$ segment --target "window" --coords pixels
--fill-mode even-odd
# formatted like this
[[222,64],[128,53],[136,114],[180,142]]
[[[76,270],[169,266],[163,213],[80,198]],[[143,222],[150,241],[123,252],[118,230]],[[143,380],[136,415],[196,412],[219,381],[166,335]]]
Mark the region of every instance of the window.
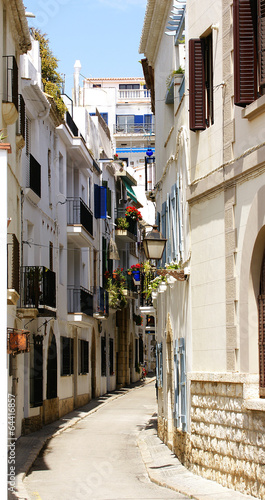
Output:
[[234,0],[233,11],[234,43],[234,83],[235,105],[243,107],[257,99],[258,95],[264,93],[263,89],[265,84],[265,40],[264,36],[265,20],[265,0]]
[[51,242],[49,242],[49,267],[50,271],[53,271],[53,243]]
[[63,157],[61,153],[59,153],[59,189],[60,193],[64,193],[64,172],[63,168],[64,164]]
[[[108,125],[108,113],[106,112],[102,112],[101,111],[100,116],[103,118],[107,125]],[[88,113],[91,115],[89,116],[96,116],[96,113],[92,112]]]
[[111,191],[108,186],[108,182],[103,180],[102,183],[103,186],[106,187],[107,193],[107,214],[110,218],[112,215],[112,209],[111,211],[112,206],[112,202]]
[[122,90],[141,89],[140,88],[140,84],[119,84],[119,89]]
[[50,207],[52,203],[51,192],[51,151],[52,150],[48,149],[48,184],[49,202]]
[[118,132],[130,133],[134,131],[134,125],[135,119],[134,115],[117,115],[116,118],[117,133]]
[[63,337],[62,335],[61,340],[61,376],[63,376],[70,375],[74,373],[73,365],[74,357],[74,352],[73,339],[68,337]]
[[114,373],[114,343],[113,339],[109,339],[109,359],[110,375],[113,375]]
[[94,214],[95,218],[97,218],[106,219],[107,213],[107,191],[106,186],[100,186],[96,184],[94,186]]
[[101,374],[102,376],[106,376],[106,339],[105,337],[101,337]]
[[190,78],[189,98],[190,128],[192,131],[203,130],[214,123],[213,94],[213,86],[212,43],[212,34],[211,34],[204,39],[189,39],[189,80]]
[[31,359],[30,378],[30,406],[35,407],[42,406],[43,402],[43,337],[39,335],[33,335],[33,348],[30,352]]
[[79,339],[79,347],[78,351],[79,355],[79,368],[78,370],[79,374],[85,374],[89,373],[89,345],[88,341],[83,340]]

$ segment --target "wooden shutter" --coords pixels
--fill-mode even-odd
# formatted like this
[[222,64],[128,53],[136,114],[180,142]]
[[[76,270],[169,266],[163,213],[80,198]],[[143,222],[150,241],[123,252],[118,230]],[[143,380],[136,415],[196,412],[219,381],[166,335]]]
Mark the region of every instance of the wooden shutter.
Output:
[[258,338],[259,350],[259,393],[261,398],[265,398],[265,256],[262,265],[261,275],[260,282],[260,293],[258,301],[259,307],[259,334]]
[[167,216],[167,229],[166,233],[167,243],[167,262],[170,263],[171,261],[171,224],[170,217],[171,219],[170,206],[170,195],[171,194],[167,193]]
[[257,99],[257,58],[256,35],[257,18],[256,3],[251,0],[234,0],[233,9],[234,48],[234,97],[235,105],[241,106],[243,107]]
[[206,127],[205,95],[205,79],[204,56],[204,47],[203,40],[199,39],[190,39],[189,42],[189,102],[190,124],[190,129],[193,131],[200,130],[204,130]]
[[[162,205],[161,220],[161,231],[164,238],[166,238],[166,203],[165,201]],[[164,267],[166,260],[166,246],[165,249],[163,253],[161,261],[162,261],[162,267]]]
[[106,219],[107,215],[107,190],[106,186],[100,186],[95,184],[94,189],[94,212],[95,218],[97,218]]
[[178,253],[177,236],[178,238],[177,231],[177,213],[176,192],[176,184],[174,184],[171,189],[171,216],[172,246],[172,258],[173,260],[177,259],[178,261]]
[[182,431],[185,432],[187,423],[187,415],[186,392],[186,374],[185,351],[185,338],[180,338],[175,341],[174,358],[174,387],[175,393],[174,414],[174,418],[175,426],[179,428],[182,424]]
[[258,43],[259,65],[259,73],[260,85],[265,85],[265,0],[258,0]]

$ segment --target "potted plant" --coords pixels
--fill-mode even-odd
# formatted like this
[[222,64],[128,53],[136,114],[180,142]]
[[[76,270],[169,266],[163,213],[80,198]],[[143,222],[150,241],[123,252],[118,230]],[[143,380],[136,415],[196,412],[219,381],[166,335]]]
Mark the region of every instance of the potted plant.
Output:
[[134,221],[138,221],[142,220],[142,216],[140,211],[135,207],[131,206],[128,206],[125,211],[125,217],[130,219]]
[[141,264],[139,263],[136,264],[131,266],[132,273],[134,282],[136,285],[139,285],[141,281],[141,274],[140,276]]
[[137,326],[141,326],[143,321],[143,319],[141,315],[133,314],[133,319]]
[[116,228],[116,229],[121,230],[128,230],[129,228],[129,221],[125,218],[127,217],[120,217],[115,220]]

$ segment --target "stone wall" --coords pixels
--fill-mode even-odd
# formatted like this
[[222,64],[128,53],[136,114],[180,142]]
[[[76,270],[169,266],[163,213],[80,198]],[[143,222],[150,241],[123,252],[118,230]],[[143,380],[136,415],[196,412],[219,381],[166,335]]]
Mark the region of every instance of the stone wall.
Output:
[[59,401],[59,418],[63,416],[72,411],[73,411],[74,407],[74,398],[72,397],[68,398],[62,399]]
[[245,397],[248,389],[252,386],[243,382],[234,383],[208,381],[191,381],[191,439],[190,469],[194,472],[205,477],[216,481],[227,487],[261,498],[265,498],[265,412],[247,409]]
[[[178,429],[174,428],[173,445],[173,451],[182,463],[193,472],[206,478],[216,481],[224,486],[265,500],[265,400],[258,399],[258,391],[257,376],[252,376],[236,374],[201,374],[189,374],[191,406],[190,411],[190,432],[185,433]],[[158,435],[162,441],[171,447],[168,441],[168,431],[167,418],[160,413],[158,417]]]
[[59,398],[57,397],[58,398],[44,400],[43,403],[43,424],[46,425],[55,421],[59,419]]

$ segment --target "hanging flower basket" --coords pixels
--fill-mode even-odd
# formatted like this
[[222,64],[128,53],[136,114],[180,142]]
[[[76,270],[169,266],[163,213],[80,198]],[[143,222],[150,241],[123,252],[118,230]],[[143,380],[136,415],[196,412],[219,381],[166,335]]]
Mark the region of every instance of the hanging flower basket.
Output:
[[12,354],[23,352],[29,352],[29,338],[30,332],[27,330],[19,330],[11,328],[7,328],[7,351],[9,354],[14,353]]

